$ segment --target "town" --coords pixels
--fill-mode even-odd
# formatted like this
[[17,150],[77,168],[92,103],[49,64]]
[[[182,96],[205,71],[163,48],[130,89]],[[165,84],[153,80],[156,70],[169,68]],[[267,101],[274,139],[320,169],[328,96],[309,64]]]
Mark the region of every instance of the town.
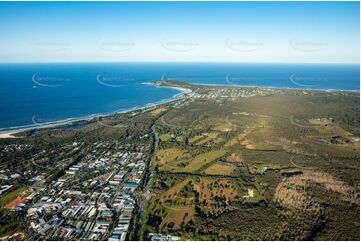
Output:
[[[134,192],[141,181],[145,167],[144,154],[144,146],[137,147],[137,152],[128,151],[129,146],[119,143],[113,144],[115,152],[106,151],[109,145],[104,142],[100,143],[94,142],[92,147],[82,161],[69,167],[63,176],[51,181],[48,186],[44,176],[39,175],[31,180],[32,185],[19,196],[6,207],[14,211],[26,210],[26,219],[29,223],[33,235],[31,239],[44,240],[54,239],[63,240],[79,239],[86,240],[126,240],[136,202]],[[78,144],[74,143],[74,149],[78,148]]]

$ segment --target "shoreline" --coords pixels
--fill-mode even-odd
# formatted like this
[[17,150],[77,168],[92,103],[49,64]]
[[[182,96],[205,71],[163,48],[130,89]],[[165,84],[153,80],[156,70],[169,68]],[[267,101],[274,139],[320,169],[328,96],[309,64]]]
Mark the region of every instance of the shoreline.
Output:
[[155,87],[158,88],[168,88],[175,89],[184,93],[185,94],[191,93],[192,91],[191,89],[179,87],[171,86],[160,86],[154,83],[150,82],[143,82],[145,83],[141,83],[145,85],[150,85]]
[[[23,138],[20,136],[13,136],[19,133],[33,130],[37,130],[50,128],[54,128],[60,126],[72,124],[78,122],[87,121],[91,122],[95,119],[102,117],[105,117],[116,114],[124,114],[136,111],[144,110],[150,108],[154,107],[171,102],[183,97],[184,95],[192,92],[192,90],[188,88],[177,87],[173,86],[160,86],[155,83],[151,82],[145,82],[141,84],[150,85],[157,88],[169,88],[178,90],[180,93],[174,95],[173,97],[153,103],[149,103],[143,106],[138,106],[126,109],[120,111],[116,111],[104,114],[93,114],[88,116],[76,118],[70,118],[63,120],[40,124],[29,125],[28,127],[24,126],[4,128],[6,130],[0,131],[0,139],[7,138]],[[190,83],[194,85],[214,87],[230,87],[247,88],[272,89],[302,91],[329,92],[341,92],[360,93],[360,90],[345,90],[323,89],[292,88],[284,87],[269,87],[249,86],[217,84]]]
[[139,106],[134,107],[122,110],[123,111],[116,111],[104,114],[93,114],[88,116],[76,118],[70,118],[63,120],[40,124],[29,125],[28,127],[24,126],[14,127],[10,127],[6,130],[0,131],[0,139],[9,138],[13,139],[14,138],[22,138],[22,136],[14,136],[16,134],[28,131],[45,129],[49,128],[53,128],[66,125],[72,124],[78,122],[86,121],[90,122],[98,118],[103,117],[107,117],[116,114],[124,114],[136,111],[147,110],[145,109],[151,108],[171,102],[183,97],[183,95],[192,92],[192,90],[185,88],[166,86],[159,86],[153,83],[141,83],[147,85],[151,85],[157,88],[171,88],[180,91],[180,93],[176,94],[172,97],[168,99],[164,99],[158,102],[153,103],[149,103],[139,107]]
[[214,84],[194,83],[190,83],[193,85],[203,86],[216,87],[229,87],[248,88],[267,89],[287,90],[302,91],[324,92],[345,92],[356,93],[360,93],[360,90],[344,89],[322,89],[299,87],[301,88],[293,87],[286,87],[266,86],[258,86],[246,85],[226,84]]

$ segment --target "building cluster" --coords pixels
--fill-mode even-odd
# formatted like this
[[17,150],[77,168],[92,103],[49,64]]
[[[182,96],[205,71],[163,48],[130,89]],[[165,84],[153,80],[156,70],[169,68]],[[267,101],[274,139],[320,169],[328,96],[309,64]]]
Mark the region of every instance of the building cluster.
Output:
[[238,98],[244,98],[256,96],[265,96],[282,93],[286,91],[280,89],[260,88],[230,88],[226,87],[224,88],[219,88],[211,89],[205,93],[194,93],[192,97],[195,98],[209,99],[218,100],[235,100]]
[[[22,176],[21,175],[17,173],[17,171],[13,169],[8,169],[8,168],[5,163],[1,163],[3,164],[0,164],[0,184],[3,185],[12,185],[14,181],[18,179]],[[34,146],[28,144],[10,144],[3,146],[0,150],[0,158],[4,157],[5,156],[12,155],[17,152],[23,152],[29,149]]]
[[29,200],[25,209],[27,221],[30,225],[29,234],[33,235],[31,239],[60,240],[107,240],[118,241],[125,240],[132,225],[132,220],[136,205],[135,189],[139,186],[144,174],[145,166],[144,146],[137,146],[118,143],[95,142],[80,162],[71,165],[64,169],[64,174],[58,178],[47,182],[35,181],[31,188],[33,199]]
[[25,150],[29,149],[34,146],[30,144],[7,144],[9,145],[5,145],[2,149],[0,153],[1,154],[8,152],[24,151]]
[[15,180],[21,177],[18,173],[14,173],[10,174],[10,172],[6,172],[5,170],[0,170],[0,180],[6,181]]

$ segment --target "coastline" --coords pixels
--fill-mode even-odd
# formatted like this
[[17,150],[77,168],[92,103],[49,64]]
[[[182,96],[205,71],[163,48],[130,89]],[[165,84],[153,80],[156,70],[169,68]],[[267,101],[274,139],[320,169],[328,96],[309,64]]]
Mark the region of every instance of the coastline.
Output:
[[150,85],[155,87],[158,88],[168,88],[175,89],[179,91],[183,92],[183,94],[187,94],[192,92],[192,90],[187,88],[178,87],[172,86],[160,86],[154,83],[150,82],[143,82],[145,83],[141,83],[145,85]]
[[22,136],[15,136],[16,134],[28,131],[59,127],[60,126],[72,124],[76,122],[88,121],[90,122],[98,118],[103,117],[107,117],[111,115],[118,114],[124,114],[132,112],[137,111],[145,110],[149,108],[153,108],[159,105],[162,105],[176,100],[180,98],[185,94],[192,92],[191,89],[176,87],[166,86],[160,86],[154,83],[141,83],[147,85],[151,85],[157,88],[171,88],[180,91],[180,93],[176,94],[172,97],[168,99],[164,99],[154,103],[149,103],[140,107],[138,106],[130,108],[120,111],[115,111],[110,113],[104,114],[93,114],[88,116],[76,118],[72,118],[48,123],[29,125],[27,128],[26,126],[20,127],[10,127],[6,130],[0,131],[0,139],[9,138],[13,139],[14,138],[22,138]]
[[[144,110],[155,107],[159,105],[165,104],[176,100],[183,97],[184,95],[192,92],[192,90],[187,88],[172,86],[160,86],[153,82],[145,82],[141,84],[150,85],[157,88],[169,88],[178,90],[181,93],[176,94],[172,97],[168,99],[164,99],[154,103],[149,103],[141,107],[137,106],[120,111],[116,111],[104,114],[93,114],[88,116],[76,118],[71,118],[63,120],[47,123],[30,125],[28,126],[10,127],[6,130],[0,131],[0,139],[7,138],[23,138],[20,136],[15,136],[15,134],[28,131],[59,127],[60,126],[72,124],[76,122],[88,121],[91,122],[95,119],[102,117],[107,117],[111,115],[118,114],[124,114],[136,111]],[[359,93],[359,90],[345,90],[323,89],[294,88],[284,87],[271,87],[249,86],[234,85],[220,84],[214,84],[192,83],[192,85],[206,86],[213,87],[232,87],[247,88],[270,89],[290,90],[301,91],[331,92],[344,92]]]
[[229,87],[248,88],[268,89],[286,90],[305,91],[324,92],[345,92],[356,93],[360,93],[360,90],[344,89],[324,89],[320,88],[320,89],[315,88],[295,87],[287,87],[267,86],[263,86],[247,85],[227,84],[213,84],[195,83],[190,83],[193,85],[205,86],[216,87]]

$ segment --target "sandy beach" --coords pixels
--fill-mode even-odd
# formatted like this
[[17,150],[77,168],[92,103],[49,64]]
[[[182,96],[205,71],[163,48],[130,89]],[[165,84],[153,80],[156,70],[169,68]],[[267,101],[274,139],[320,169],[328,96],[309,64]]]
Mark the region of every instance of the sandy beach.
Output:
[[82,118],[78,119],[68,120],[63,121],[54,123],[40,124],[35,126],[23,128],[16,129],[12,130],[4,131],[0,131],[0,138],[23,138],[20,136],[14,136],[15,134],[27,131],[34,130],[50,128],[52,128],[60,126],[72,124],[76,122],[83,121],[89,121],[95,117],[91,117],[93,118]]
[[178,90],[184,92],[186,94],[190,93],[193,91],[191,89],[178,87],[163,87],[159,86],[157,87],[164,88],[170,88]]
[[186,94],[191,93],[192,91],[191,89],[179,87],[167,86],[161,86],[151,82],[145,82],[141,84],[149,85],[153,86],[157,88],[168,88],[175,89],[182,92]]
[[21,132],[20,130],[17,130],[13,131],[8,131],[0,132],[0,138],[21,138],[19,137],[15,137],[14,134]]
[[148,105],[148,104],[142,107],[136,108],[131,108],[125,111],[113,112],[115,113],[104,115],[96,115],[91,117],[87,117],[76,119],[62,121],[54,123],[42,124],[40,124],[36,126],[29,127],[10,130],[4,131],[0,131],[0,139],[9,138],[23,138],[20,136],[15,136],[15,134],[28,131],[35,130],[50,128],[54,128],[60,126],[68,125],[72,124],[76,122],[85,121],[91,121],[97,118],[102,117],[106,117],[117,113],[118,114],[131,112],[143,109],[153,108],[153,107],[167,103],[173,101],[177,98],[181,97],[182,95],[183,94],[187,94],[192,92],[192,90],[190,89],[178,87],[164,86],[160,86],[153,83],[142,83],[147,85],[151,85],[158,88],[172,88],[178,90],[182,92],[182,94],[178,96],[175,98],[168,100],[164,102],[152,104],[153,105]]

